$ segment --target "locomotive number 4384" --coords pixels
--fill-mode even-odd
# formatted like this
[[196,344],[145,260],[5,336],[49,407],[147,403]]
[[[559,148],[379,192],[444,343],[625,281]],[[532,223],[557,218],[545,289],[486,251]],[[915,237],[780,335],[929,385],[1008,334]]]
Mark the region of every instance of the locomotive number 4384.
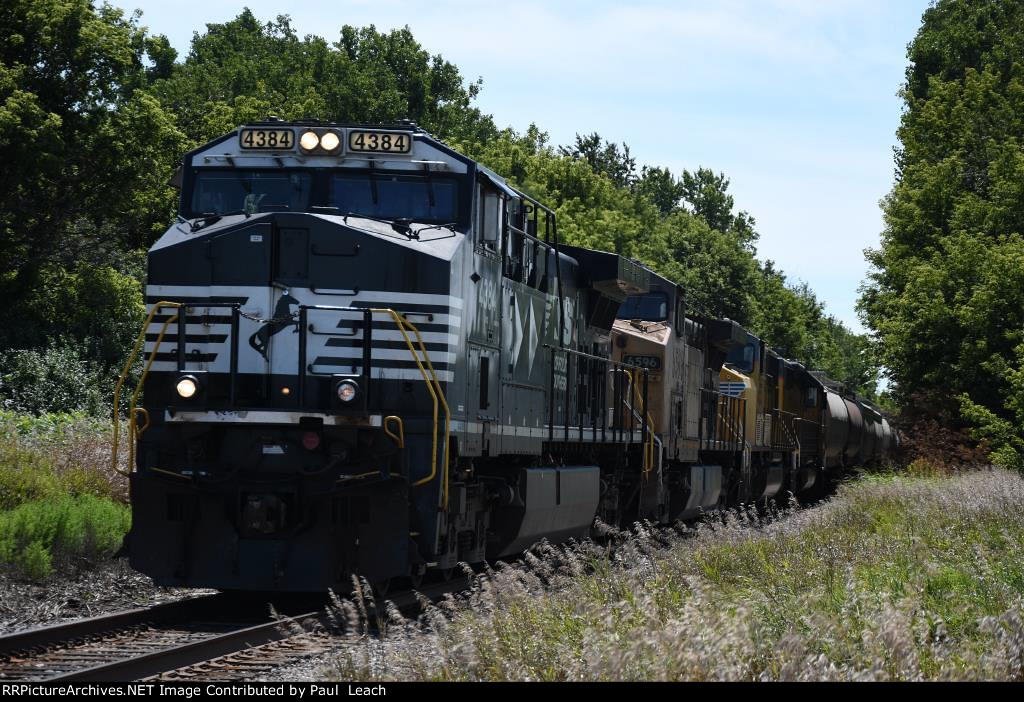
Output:
[[241,129],[239,136],[239,144],[242,149],[253,150],[290,150],[294,145],[294,131],[289,129],[257,128]]
[[348,138],[349,151],[354,152],[409,153],[411,149],[411,138],[408,133],[400,132],[390,132],[372,131],[350,130]]

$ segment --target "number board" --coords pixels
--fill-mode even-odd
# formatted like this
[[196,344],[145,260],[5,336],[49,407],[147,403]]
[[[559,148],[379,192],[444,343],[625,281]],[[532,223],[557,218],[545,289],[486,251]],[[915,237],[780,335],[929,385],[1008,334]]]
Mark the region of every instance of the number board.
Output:
[[350,130],[348,134],[348,151],[359,153],[388,153],[407,154],[411,152],[412,144],[412,134],[405,132],[398,132]]
[[293,130],[276,128],[246,128],[239,131],[239,148],[246,150],[259,150],[272,151],[289,150],[294,147],[295,140]]
[[626,355],[622,358],[624,363],[650,370],[657,370],[661,369],[661,360],[658,356],[642,355]]

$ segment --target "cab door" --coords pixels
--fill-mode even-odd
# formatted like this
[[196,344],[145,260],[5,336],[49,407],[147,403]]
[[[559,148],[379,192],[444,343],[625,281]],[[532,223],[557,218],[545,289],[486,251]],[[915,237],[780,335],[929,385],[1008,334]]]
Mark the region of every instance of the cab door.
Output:
[[485,347],[471,342],[468,345],[469,355],[468,371],[470,379],[467,398],[469,410],[467,419],[470,424],[467,440],[467,450],[477,455],[492,453],[491,441],[498,420],[499,394],[498,369],[500,357],[497,349]]

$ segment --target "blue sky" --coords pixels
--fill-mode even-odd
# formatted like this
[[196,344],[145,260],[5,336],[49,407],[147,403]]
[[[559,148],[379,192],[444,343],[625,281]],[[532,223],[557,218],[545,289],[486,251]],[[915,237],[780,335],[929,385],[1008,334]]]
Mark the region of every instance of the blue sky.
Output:
[[288,5],[267,0],[195,0],[118,2],[114,4],[143,10],[142,24],[167,36],[183,57],[195,31],[205,30],[205,22],[226,22],[247,6],[264,22],[286,12],[300,35],[316,34],[335,41],[343,24],[373,25],[382,30],[408,25],[424,47],[456,64],[466,78],[485,80],[478,104],[501,125],[522,129],[534,121],[558,144],[571,143],[576,133],[598,132],[608,140],[627,143],[640,164],[664,165],[676,172],[704,165],[728,175],[737,204],[757,219],[760,257],[774,259],[791,278],[808,282],[833,314],[860,331],[854,307],[866,269],[862,250],[876,245],[883,225],[878,203],[892,186],[895,137],[902,105],[897,95],[906,65],[906,46],[916,32],[928,0],[765,0],[533,2],[370,0],[313,0]]

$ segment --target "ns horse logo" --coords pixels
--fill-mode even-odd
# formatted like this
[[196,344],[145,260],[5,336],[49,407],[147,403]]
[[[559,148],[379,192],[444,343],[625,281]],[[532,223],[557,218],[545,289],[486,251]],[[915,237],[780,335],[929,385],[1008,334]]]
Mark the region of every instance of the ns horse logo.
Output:
[[267,350],[271,337],[289,327],[294,327],[294,333],[299,333],[299,322],[295,317],[291,307],[300,305],[299,300],[286,293],[281,296],[276,304],[272,318],[267,322],[249,338],[249,345],[261,354],[265,360],[269,360]]

